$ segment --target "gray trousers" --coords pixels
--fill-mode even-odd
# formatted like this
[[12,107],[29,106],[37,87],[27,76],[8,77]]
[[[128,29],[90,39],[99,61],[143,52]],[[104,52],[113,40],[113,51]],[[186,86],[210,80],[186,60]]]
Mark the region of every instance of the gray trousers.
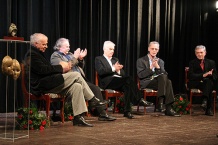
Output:
[[87,108],[85,101],[85,100],[89,100],[93,98],[94,94],[93,93],[90,89],[86,82],[83,78],[80,73],[76,72],[67,72],[69,73],[62,74],[64,79],[64,84],[61,85],[53,89],[46,92],[47,93],[56,93],[61,95],[65,95],[66,97],[70,97],[72,102],[72,105],[74,116],[81,114],[88,111]]

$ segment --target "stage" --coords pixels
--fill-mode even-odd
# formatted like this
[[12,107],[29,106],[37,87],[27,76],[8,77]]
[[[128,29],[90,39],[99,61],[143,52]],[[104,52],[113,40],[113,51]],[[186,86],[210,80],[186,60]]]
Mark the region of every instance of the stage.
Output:
[[[71,122],[67,122],[63,123],[59,122],[52,122],[50,127],[42,131],[29,131],[29,138],[27,137],[16,139],[14,142],[10,140],[1,139],[1,145],[13,144],[16,145],[22,145],[26,144],[37,145],[41,144],[44,145],[69,145],[73,144],[78,145],[93,145],[124,144],[133,145],[131,144],[138,145],[193,145],[191,144],[198,145],[218,145],[218,137],[215,135],[218,134],[218,113],[216,113],[216,116],[205,116],[203,110],[197,106],[193,109],[195,111],[192,116],[188,115],[184,115],[181,117],[173,117],[165,116],[161,114],[157,113],[148,113],[144,115],[140,114],[134,114],[135,119],[130,119],[124,118],[122,114],[109,112],[109,113],[117,118],[117,120],[112,122],[100,122],[97,117],[85,117],[86,121],[94,125],[94,127],[83,127],[73,126]],[[4,125],[4,115],[1,115],[0,122],[0,126]],[[1,127],[1,132],[4,132],[3,127]]]

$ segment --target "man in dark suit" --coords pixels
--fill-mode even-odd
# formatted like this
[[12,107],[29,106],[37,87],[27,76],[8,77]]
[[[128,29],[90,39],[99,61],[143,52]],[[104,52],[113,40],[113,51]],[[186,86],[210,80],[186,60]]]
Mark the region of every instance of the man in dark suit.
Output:
[[124,110],[124,116],[130,119],[134,118],[131,112],[131,103],[135,104],[139,104],[145,106],[152,105],[152,103],[146,101],[142,98],[142,94],[141,93],[138,89],[136,83],[134,83],[131,77],[125,75],[125,73],[123,69],[123,65],[120,64],[118,58],[113,57],[115,44],[113,42],[109,41],[105,41],[104,44],[103,48],[104,52],[103,56],[99,56],[95,58],[95,68],[99,76],[99,86],[103,88],[104,89],[112,89],[125,92],[124,93],[124,105],[125,103]]
[[[56,65],[60,63],[61,61],[70,62],[72,63],[72,70],[76,72],[79,72],[86,82],[96,97],[101,101],[103,101],[103,97],[99,87],[90,82],[85,76],[85,74],[83,70],[85,63],[84,58],[87,54],[87,50],[80,50],[80,48],[74,51],[74,54],[70,52],[70,47],[69,40],[65,38],[61,38],[57,40],[55,45],[54,48],[55,52],[51,55],[50,61],[52,65]],[[98,118],[99,121],[112,121],[116,120],[116,118],[107,114],[105,110],[106,109],[106,105],[102,106],[96,107],[97,112],[99,117]]]
[[[159,102],[157,111],[161,112],[165,112],[165,115],[178,117],[182,115],[177,113],[172,109],[172,105],[174,101],[174,95],[171,80],[168,79],[167,74],[167,73],[164,68],[164,61],[156,56],[159,51],[159,43],[155,41],[153,41],[149,43],[148,50],[148,54],[143,57],[139,58],[137,61],[137,73],[138,77],[140,80],[140,84],[141,88],[149,88],[154,90],[158,90],[158,96]],[[164,108],[164,98],[165,100],[165,105],[166,111]]]
[[203,101],[201,107],[205,110],[205,115],[212,116],[213,116],[213,113],[211,109],[212,105],[212,92],[215,87],[215,82],[217,79],[217,73],[215,61],[205,58],[206,54],[206,47],[202,45],[198,45],[195,49],[195,54],[197,58],[189,62],[189,81],[188,86],[191,90],[191,88],[195,88],[200,89],[203,93]]
[[82,115],[85,112],[87,112],[87,108],[86,106],[85,99],[89,101],[89,105],[93,107],[101,106],[105,104],[95,97],[85,81],[82,77],[78,72],[69,72],[71,69],[71,63],[62,61],[56,65],[51,65],[49,61],[45,57],[44,53],[47,49],[48,39],[44,34],[36,33],[30,36],[31,49],[27,52],[25,56],[25,60],[31,59],[30,62],[30,74],[31,72],[30,85],[31,92],[35,95],[39,95],[47,93],[53,93],[60,94],[67,97],[69,96],[71,97],[73,112],[74,116],[73,125],[86,126],[92,127],[93,125],[86,122]]

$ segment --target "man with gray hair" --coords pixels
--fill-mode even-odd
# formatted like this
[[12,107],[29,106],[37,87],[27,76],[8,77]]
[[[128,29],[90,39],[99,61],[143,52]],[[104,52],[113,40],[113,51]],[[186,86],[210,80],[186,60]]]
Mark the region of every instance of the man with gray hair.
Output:
[[77,72],[68,72],[71,68],[71,63],[62,61],[56,65],[51,65],[49,61],[45,57],[44,53],[47,48],[48,40],[47,36],[41,33],[36,33],[30,36],[30,42],[32,46],[31,49],[27,52],[25,56],[25,60],[31,59],[30,62],[30,71],[31,75],[30,82],[31,93],[35,95],[39,95],[47,93],[53,93],[60,94],[64,96],[69,96],[71,97],[73,112],[74,116],[73,125],[83,126],[87,126],[92,127],[93,125],[86,122],[82,115],[83,113],[88,111],[86,106],[85,99],[89,101],[89,105],[93,107],[101,106],[102,105],[106,105],[98,100],[94,95],[81,75]]
[[212,107],[212,92],[215,86],[215,82],[217,79],[217,73],[215,61],[206,58],[206,47],[202,45],[199,45],[195,47],[195,52],[196,58],[190,61],[189,64],[189,76],[188,74],[189,80],[188,86],[190,89],[195,88],[200,89],[203,93],[203,99],[201,107],[205,110],[205,115],[212,116],[214,115],[211,109]]
[[[160,58],[156,57],[159,51],[159,44],[157,41],[153,41],[149,43],[148,48],[148,54],[142,57],[137,60],[137,74],[140,81],[140,85],[142,89],[147,88],[155,90],[158,90],[158,106],[156,110],[159,112],[165,112],[165,115],[170,116],[180,117],[181,115],[176,112],[172,109],[172,105],[174,102],[174,96],[172,84],[170,79],[168,79],[168,74],[165,70],[164,65],[164,61]],[[165,102],[165,108],[163,104],[163,103]]]
[[131,103],[134,104],[138,104],[143,106],[147,106],[152,105],[152,103],[145,101],[142,97],[142,93],[138,90],[137,86],[134,82],[130,76],[126,76],[124,71],[123,69],[123,65],[119,63],[119,62],[118,58],[114,57],[113,57],[115,46],[114,42],[109,41],[105,41],[103,46],[104,54],[101,56],[97,56],[95,59],[95,68],[99,76],[99,86],[103,88],[104,89],[111,89],[121,91],[125,92],[124,93],[124,105],[125,103],[124,110],[124,117],[128,117],[127,118],[132,120],[133,116],[131,112]]

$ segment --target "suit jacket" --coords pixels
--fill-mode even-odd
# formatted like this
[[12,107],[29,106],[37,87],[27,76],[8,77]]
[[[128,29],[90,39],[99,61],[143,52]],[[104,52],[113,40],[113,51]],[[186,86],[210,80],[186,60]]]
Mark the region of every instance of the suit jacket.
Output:
[[47,91],[52,89],[64,83],[64,80],[62,75],[63,71],[62,66],[60,65],[51,65],[42,52],[37,49],[38,48],[32,47],[31,52],[30,50],[26,53],[25,58],[26,61],[28,59],[26,58],[31,58],[30,70],[31,72],[30,77],[31,92],[35,95],[39,95],[44,94],[45,89]]
[[140,81],[140,84],[141,88],[146,88],[147,85],[152,81],[151,78],[154,74],[160,74],[162,73],[167,74],[167,73],[164,68],[164,62],[163,60],[159,58],[158,63],[160,67],[160,69],[155,69],[154,73],[150,68],[149,58],[148,55],[146,55],[142,57],[137,60],[137,75]]
[[[98,74],[99,78],[99,86],[105,89],[111,81],[112,80],[114,75],[126,76],[125,75],[125,73],[123,69],[120,70],[120,74],[116,73],[118,72],[113,72],[111,67],[109,63],[105,57],[103,56],[97,56],[95,59],[95,68]],[[118,60],[119,62],[118,58],[112,57],[111,62],[113,63],[111,64],[115,64]]]
[[[65,61],[66,62],[70,61],[72,62],[72,66],[75,67],[73,66],[78,66],[79,68],[79,72],[80,70],[81,74],[85,80],[87,80],[85,76],[85,74],[83,70],[83,69],[85,65],[85,61],[83,60],[77,60],[70,51],[69,53],[68,51],[69,60],[66,56],[65,58],[65,54],[60,53],[62,52],[56,51],[51,55],[50,61],[52,65],[58,65],[61,61]],[[73,69],[73,71],[75,71],[74,68]]]
[[188,75],[190,83],[197,83],[206,78],[203,78],[203,74],[211,70],[212,68],[213,70],[212,76],[205,77],[211,79],[214,81],[217,80],[218,75],[217,74],[216,66],[215,61],[205,58],[204,61],[204,70],[201,69],[200,65],[201,61],[200,60],[196,58],[197,59],[195,59],[191,61],[190,60],[189,67],[189,73]]

